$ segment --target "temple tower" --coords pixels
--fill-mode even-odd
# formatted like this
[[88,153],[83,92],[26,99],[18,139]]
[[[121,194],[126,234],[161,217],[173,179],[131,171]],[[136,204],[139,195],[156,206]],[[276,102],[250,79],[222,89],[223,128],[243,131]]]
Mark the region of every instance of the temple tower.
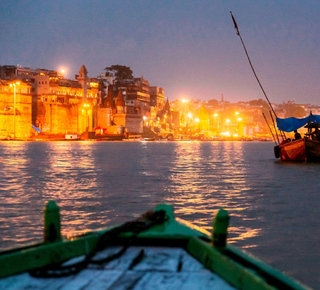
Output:
[[88,79],[87,76],[88,72],[85,66],[86,65],[82,65],[79,71],[79,73],[78,80],[81,85],[83,89],[83,99],[85,103],[87,100],[87,83]]

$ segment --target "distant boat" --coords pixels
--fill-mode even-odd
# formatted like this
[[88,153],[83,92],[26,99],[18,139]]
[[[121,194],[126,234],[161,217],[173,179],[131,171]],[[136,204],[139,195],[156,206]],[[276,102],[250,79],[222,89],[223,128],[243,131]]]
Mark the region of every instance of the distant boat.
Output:
[[279,158],[283,161],[310,162],[320,162],[320,140],[311,132],[313,128],[320,128],[320,115],[311,115],[304,118],[296,118],[292,117],[283,119],[278,118],[277,123],[278,129],[287,132],[291,132],[299,129],[303,127],[308,128],[308,132],[302,139],[294,140],[287,139],[282,141],[279,145],[275,146],[274,151],[276,158]]
[[163,204],[156,207],[153,211],[149,211],[136,220],[117,226],[94,232],[88,232],[82,235],[63,240],[60,231],[60,221],[59,208],[53,201],[49,201],[45,209],[45,215],[44,242],[15,249],[0,252],[0,289],[128,289],[236,289],[311,289],[306,286],[294,280],[234,246],[226,244],[229,219],[227,211],[220,209],[214,220],[213,234],[190,223],[174,216],[173,207]]
[[157,139],[153,138],[141,138],[141,141],[149,141],[147,142],[151,141],[155,141]]
[[66,134],[65,136],[65,140],[71,141],[75,141],[80,140],[80,139],[77,134]]
[[283,161],[310,162],[320,162],[320,143],[319,141],[307,139],[301,139],[293,141],[289,141],[285,143],[279,145],[274,147],[277,148],[279,149],[275,149],[275,154],[276,158],[279,158]]
[[[263,112],[263,115],[266,121],[275,142],[274,153],[276,158],[279,158],[283,161],[305,161],[320,162],[320,137],[316,140],[312,140],[311,128],[309,128],[308,133],[303,139],[292,141],[286,137],[284,132],[291,132],[305,126],[306,124],[311,125],[311,123],[320,123],[320,116],[310,114],[308,117],[300,119],[294,117],[283,119],[278,118],[276,113],[255,71],[240,33],[237,23],[231,12],[230,11],[236,32],[240,39],[248,60],[253,73],[269,105],[271,109],[270,114],[274,128],[273,130],[271,128]],[[280,139],[279,137],[274,122],[274,117],[275,117],[280,134]],[[282,142],[279,141],[282,136]],[[272,132],[275,131],[275,136]]]

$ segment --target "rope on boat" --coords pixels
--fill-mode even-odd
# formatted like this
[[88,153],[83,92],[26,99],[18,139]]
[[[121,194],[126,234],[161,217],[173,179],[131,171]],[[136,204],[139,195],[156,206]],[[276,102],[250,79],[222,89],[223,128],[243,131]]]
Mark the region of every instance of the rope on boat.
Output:
[[282,138],[285,140],[287,139],[278,117],[274,110],[270,101],[257,75],[253,66],[250,58],[243,40],[240,33],[238,26],[234,17],[231,11],[230,12],[234,24],[235,30],[236,28],[236,33],[239,37],[241,41],[243,47],[248,60],[253,73],[264,95],[274,115],[280,126],[280,130]]
[[278,146],[280,143],[279,138],[275,124],[274,119],[272,115],[271,111],[269,111],[270,115],[273,125],[277,138],[278,142]]
[[[94,250],[86,256],[84,260],[80,262],[71,265],[63,266],[60,262],[59,264],[51,265],[33,270],[29,272],[31,276],[41,278],[55,278],[64,277],[77,274],[82,270],[86,268],[90,264],[100,265],[105,264],[109,262],[118,258],[126,252],[126,251],[138,234],[156,225],[164,223],[168,218],[164,210],[154,211],[149,211],[147,212],[137,219],[133,221],[127,222],[106,232],[102,234]],[[121,234],[126,232],[131,232],[132,234],[128,242],[121,250],[114,254],[105,258],[98,260],[94,260],[92,259],[98,251],[105,249],[110,243],[114,239],[120,236]],[[139,254],[139,259],[142,254],[143,252]]]
[[[263,115],[266,122],[272,135],[274,141],[277,146],[279,144],[277,143],[271,128],[266,118],[264,113],[261,114]],[[278,140],[279,142],[279,139]]]

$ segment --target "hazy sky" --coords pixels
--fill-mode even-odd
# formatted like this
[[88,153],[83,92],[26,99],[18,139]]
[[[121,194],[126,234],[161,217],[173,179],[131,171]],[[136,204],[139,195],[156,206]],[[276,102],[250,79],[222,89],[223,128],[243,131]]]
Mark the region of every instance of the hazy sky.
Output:
[[0,0],[0,65],[20,65],[35,68],[57,69],[66,68],[68,78],[73,79],[83,63],[87,67],[90,77],[96,77],[108,66],[115,64],[130,66],[135,77],[143,76],[154,86],[164,87],[166,96],[171,100],[179,98],[189,98],[206,100],[223,98],[232,102],[256,99],[264,97],[252,73],[239,39],[235,32],[230,15],[231,10],[236,19],[253,64],[263,86],[270,100],[279,103],[285,100],[293,100],[299,103],[308,103],[320,105],[320,46],[320,1],[303,0],[299,1],[242,0],[230,1],[205,0],[161,1],[85,0],[26,1]]

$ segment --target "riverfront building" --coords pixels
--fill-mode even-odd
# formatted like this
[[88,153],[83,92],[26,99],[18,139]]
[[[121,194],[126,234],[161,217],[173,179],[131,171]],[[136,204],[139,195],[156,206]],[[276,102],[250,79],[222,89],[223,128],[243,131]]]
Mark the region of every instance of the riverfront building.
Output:
[[[13,87],[8,88],[8,84],[13,83],[20,83],[16,87],[16,131],[16,138],[27,138],[37,131],[31,131],[31,124],[49,136],[50,135],[63,136],[67,133],[80,135],[89,130],[93,130],[93,111],[98,102],[99,80],[95,78],[87,78],[87,72],[84,66],[79,70],[79,80],[69,80],[64,78],[62,74],[52,70],[23,68],[16,66],[1,66],[0,71],[2,96],[0,104],[3,109],[12,107],[13,91]],[[13,121],[6,121],[6,123],[1,122],[6,129],[2,129],[2,138],[10,137],[13,133],[12,125]],[[30,108],[28,111],[25,104],[23,108],[24,112],[31,118],[22,117],[20,107],[27,102]]]
[[32,87],[27,83],[20,81],[0,80],[0,139],[11,139],[20,138],[18,139],[30,138],[32,131],[31,123],[32,117],[32,98],[31,91]]
[[99,134],[121,134],[125,132],[135,134],[142,134],[144,126],[151,126],[158,125],[158,112],[162,110],[164,105],[164,89],[157,87],[150,87],[149,82],[142,77],[119,81],[116,85],[112,80],[106,80],[100,76],[99,78],[89,78],[87,68],[83,64],[74,80],[65,79],[63,74],[53,70],[24,68],[17,66],[0,66],[0,109],[1,119],[0,138],[4,139],[13,138],[29,138],[33,135],[42,134],[49,138],[63,138],[67,134],[81,136],[86,139],[98,130]]
[[[115,91],[122,91],[125,104],[124,114],[132,116],[129,118],[134,118],[134,115],[139,118],[140,118],[141,122],[139,132],[143,134],[143,130],[150,129],[160,129],[161,125],[160,114],[164,107],[165,101],[164,93],[164,89],[156,86],[150,86],[149,82],[141,76],[140,78],[136,78],[120,80],[115,86]],[[125,122],[124,126],[128,127]]]

